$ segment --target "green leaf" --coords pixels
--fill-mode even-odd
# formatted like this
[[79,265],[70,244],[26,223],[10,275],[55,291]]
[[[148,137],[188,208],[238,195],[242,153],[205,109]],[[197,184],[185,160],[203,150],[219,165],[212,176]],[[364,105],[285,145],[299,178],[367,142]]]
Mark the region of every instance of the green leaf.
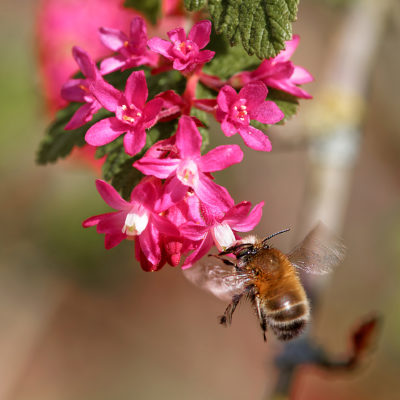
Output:
[[240,42],[249,55],[255,54],[261,59],[273,57],[277,55],[285,46],[285,41],[290,40],[292,36],[292,29],[291,22],[296,20],[298,4],[299,0],[208,0],[209,11],[212,17],[216,31],[224,34],[233,46]]
[[206,0],[184,0],[184,5],[187,11],[198,11],[203,8],[206,2]]
[[95,123],[102,119],[111,115],[107,110],[103,109],[99,110],[94,116],[92,120],[83,126],[74,130],[65,130],[64,127],[78,108],[82,106],[82,103],[70,103],[68,106],[58,112],[55,119],[48,128],[44,137],[39,146],[36,162],[43,165],[48,163],[52,163],[56,161],[60,158],[65,158],[72,150],[75,146],[80,147],[84,146],[85,142],[84,138],[87,130]]
[[161,0],[125,0],[124,6],[128,8],[132,8],[142,13],[153,25],[156,24],[160,10],[160,6]]
[[141,158],[148,149],[155,143],[160,140],[168,138],[176,132],[177,120],[162,123],[158,123],[147,132],[146,140],[146,144],[142,151],[133,157],[126,154],[123,144],[123,136],[108,144],[98,148],[96,152],[96,157],[100,158],[106,155],[106,159],[103,165],[103,175],[105,180],[110,181],[114,188],[120,192],[123,198],[128,200],[132,190],[142,178],[143,174],[132,166],[135,161]]

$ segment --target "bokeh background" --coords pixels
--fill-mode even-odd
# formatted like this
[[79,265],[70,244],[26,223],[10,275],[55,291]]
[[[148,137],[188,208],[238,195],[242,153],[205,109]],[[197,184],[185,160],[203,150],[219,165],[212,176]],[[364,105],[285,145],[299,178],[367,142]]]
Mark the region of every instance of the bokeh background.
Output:
[[[95,172],[76,159],[45,167],[35,166],[35,152],[51,116],[42,89],[52,84],[51,76],[43,77],[38,66],[39,46],[37,37],[39,12],[45,3],[37,0],[2,0],[0,7],[0,119],[1,123],[0,146],[1,201],[0,216],[0,400],[10,400],[239,399],[268,399],[277,379],[274,358],[282,347],[271,335],[264,345],[255,317],[247,306],[240,307],[229,330],[217,325],[217,316],[224,310],[225,304],[190,284],[178,268],[167,267],[156,273],[144,273],[134,260],[132,243],[126,242],[108,252],[103,248],[103,236],[81,228],[81,221],[89,216],[107,211],[94,186]],[[346,259],[325,282],[320,290],[320,303],[314,318],[312,334],[328,351],[339,356],[347,352],[349,333],[360,320],[371,312],[378,312],[384,318],[374,349],[358,369],[350,373],[329,373],[306,367],[297,373],[291,398],[296,400],[325,399],[398,400],[400,367],[400,78],[400,3],[393,1],[389,12],[380,18],[372,60],[360,98],[364,109],[359,139],[345,174],[347,183],[339,225],[348,250]],[[217,175],[218,182],[228,187],[235,200],[265,201],[264,214],[257,231],[260,236],[291,226],[292,232],[276,239],[276,245],[287,251],[304,232],[311,171],[309,144],[314,120],[320,120],[324,86],[332,74],[332,65],[340,64],[336,49],[343,23],[350,10],[325,1],[302,0],[295,32],[301,35],[301,42],[294,58],[295,62],[306,67],[317,79],[306,87],[316,98],[311,101],[302,101],[297,118],[271,133],[274,149],[269,155],[246,151],[243,163]],[[70,52],[73,38],[67,38],[58,45],[61,57]],[[211,138],[214,145],[226,143],[226,138],[215,130]],[[95,27],[92,32],[85,40],[96,41]],[[75,1],[59,0],[58,4],[67,6]],[[118,14],[109,26],[124,19]],[[59,19],[57,24],[68,24],[69,18]],[[55,40],[50,26],[47,35]],[[84,9],[91,2],[79,2]],[[106,11],[101,18],[112,18]]]

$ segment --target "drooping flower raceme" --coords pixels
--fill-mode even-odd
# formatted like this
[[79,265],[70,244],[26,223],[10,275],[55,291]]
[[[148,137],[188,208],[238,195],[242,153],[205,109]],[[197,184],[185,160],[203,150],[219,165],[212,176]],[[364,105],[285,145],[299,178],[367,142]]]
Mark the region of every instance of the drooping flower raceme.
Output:
[[251,211],[251,203],[246,201],[233,206],[224,213],[216,214],[207,206],[202,206],[203,223],[189,221],[179,228],[183,235],[193,240],[200,242],[196,250],[191,253],[186,259],[182,268],[188,268],[194,263],[206,255],[215,243],[219,251],[224,250],[232,245],[236,240],[234,231],[247,232],[251,230],[257,225],[261,218],[264,202],[260,202]]
[[179,121],[176,136],[175,146],[179,153],[179,158],[162,158],[144,157],[134,163],[134,166],[146,175],[152,175],[161,179],[167,179],[165,194],[165,201],[169,200],[171,205],[183,199],[189,188],[191,188],[201,201],[213,207],[225,209],[231,198],[224,188],[214,183],[207,174],[216,171],[224,169],[232,165],[242,161],[243,154],[239,146],[235,145],[226,145],[217,147],[202,157],[200,151],[202,141],[201,136],[193,120],[188,116],[182,116]]
[[227,85],[222,88],[218,94],[217,101],[216,118],[221,124],[221,129],[227,137],[239,133],[247,146],[260,151],[271,151],[271,144],[268,138],[264,133],[250,125],[250,120],[255,120],[267,124],[273,124],[283,119],[284,115],[274,102],[265,100],[268,90],[264,83],[259,81],[249,83],[242,88],[238,94],[231,86]]
[[[217,147],[205,154],[201,155],[202,139],[198,126],[207,129],[206,112],[216,118],[226,136],[240,134],[247,146],[260,151],[270,151],[271,144],[267,136],[252,125],[256,121],[265,124],[275,124],[285,116],[274,102],[266,100],[269,86],[305,97],[297,85],[310,79],[308,72],[289,61],[298,41],[288,42],[286,50],[273,59],[265,60],[256,71],[241,71],[226,82],[211,63],[210,70],[217,75],[202,73],[202,65],[214,58],[214,52],[204,49],[210,40],[211,26],[210,21],[201,21],[195,24],[188,34],[181,27],[168,31],[169,42],[157,37],[147,40],[145,21],[139,17],[132,19],[129,36],[117,29],[100,28],[100,37],[103,44],[115,54],[100,62],[100,71],[85,51],[75,47],[73,54],[86,79],[72,79],[64,85],[63,94],[66,100],[85,103],[72,118],[67,127],[72,129],[80,126],[91,119],[93,114],[102,107],[110,112],[110,116],[90,125],[85,136],[86,143],[93,146],[103,146],[123,135],[123,145],[118,141],[112,146],[101,149],[106,155],[105,173],[117,188],[99,179],[95,184],[102,198],[117,211],[88,218],[83,227],[97,226],[97,231],[105,235],[105,246],[110,249],[126,239],[135,241],[135,256],[145,271],[159,270],[165,264],[187,268],[207,253],[214,244],[221,252],[240,239],[239,233],[252,230],[261,218],[263,202],[251,209],[251,203],[245,201],[236,205],[227,189],[215,183],[212,173],[242,161],[243,153],[238,145],[226,145]],[[162,139],[155,143],[153,134],[148,139],[152,145],[146,149],[145,155],[134,163],[131,171],[124,151],[130,156],[138,154],[146,145],[146,130],[159,123],[154,132]],[[121,198],[116,189],[125,194],[140,175],[139,171],[145,175],[131,192],[130,202]],[[141,66],[146,66],[131,73],[127,80],[124,74],[111,72]],[[155,98],[148,101],[148,83]],[[208,87],[207,92],[199,90],[199,83]],[[193,116],[193,107],[202,110]],[[198,93],[204,93],[206,98],[197,98]],[[282,100],[282,110],[287,107]],[[239,94],[233,87],[240,88]]]
[[86,79],[70,79],[64,84],[61,90],[61,96],[68,101],[81,102],[85,103],[74,114],[65,127],[66,130],[76,129],[92,119],[93,115],[102,107],[90,90],[90,84],[96,80],[100,75],[94,62],[84,50],[76,46],[73,49],[72,53],[75,60]]
[[269,87],[275,88],[291,94],[297,97],[309,99],[313,97],[298,85],[312,82],[313,78],[309,72],[304,68],[294,64],[290,59],[297,47],[300,39],[298,35],[294,35],[292,40],[286,41],[286,48],[279,53],[276,57],[264,60],[256,70],[250,71],[244,71],[235,75],[230,79],[230,83],[235,87],[241,87],[249,82],[262,81]]
[[145,129],[149,128],[155,124],[163,103],[163,99],[153,99],[146,103],[148,92],[144,71],[134,71],[129,77],[126,84],[125,92],[123,93],[116,89],[101,78],[96,79],[90,86],[91,91],[104,108],[115,113],[115,117],[106,118],[93,125],[87,132],[85,138],[86,142],[94,146],[100,146],[109,143],[114,140],[122,134],[126,133],[124,140],[124,146],[126,153],[133,156],[137,153],[144,147],[146,140],[146,134]]
[[100,70],[103,75],[120,69],[122,70],[143,65],[156,66],[158,61],[158,55],[148,50],[147,45],[147,30],[145,22],[142,17],[135,17],[132,21],[130,27],[130,33],[129,38],[125,33],[120,30],[102,27],[99,30],[101,40],[104,45],[118,54],[104,59],[100,65]]
[[183,72],[191,72],[199,66],[210,61],[214,56],[215,52],[208,50],[199,51],[209,43],[211,30],[211,21],[204,20],[197,23],[193,26],[187,37],[183,28],[177,28],[167,33],[171,43],[158,37],[151,38],[148,42],[148,46],[155,52],[160,54],[169,60],[173,61],[173,68]]
[[165,217],[159,215],[157,208],[157,204],[159,200],[160,188],[160,182],[154,178],[146,178],[133,189],[130,202],[124,201],[113,187],[104,181],[100,180],[96,180],[96,186],[100,195],[106,203],[117,211],[105,214],[98,215],[87,219],[83,222],[83,227],[97,226],[97,233],[105,233],[105,247],[109,249],[117,245],[124,239],[136,239],[142,252],[150,263],[155,266],[159,265],[161,258],[161,236],[164,235],[168,236],[179,235],[179,232],[175,225]]

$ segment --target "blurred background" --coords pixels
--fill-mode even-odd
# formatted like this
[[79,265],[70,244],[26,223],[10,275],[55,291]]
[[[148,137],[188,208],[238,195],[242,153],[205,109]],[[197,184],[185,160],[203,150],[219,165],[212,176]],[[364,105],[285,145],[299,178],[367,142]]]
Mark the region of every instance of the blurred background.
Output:
[[[45,167],[35,166],[35,153],[55,106],[49,95],[57,78],[47,65],[45,54],[63,66],[74,44],[97,47],[96,26],[125,27],[133,14],[121,11],[113,0],[94,6],[92,1],[58,0],[1,0],[0,41],[2,56],[0,67],[0,171],[1,175],[0,326],[0,400],[244,399],[269,399],[278,378],[273,358],[283,349],[271,334],[264,344],[257,321],[247,304],[238,310],[231,328],[223,329],[216,321],[227,305],[188,283],[179,269],[167,267],[156,273],[144,273],[134,259],[132,243],[126,242],[111,250],[104,250],[102,235],[81,228],[81,220],[108,210],[94,188],[95,171],[76,158]],[[341,235],[348,249],[346,259],[331,276],[311,283],[319,294],[311,335],[329,352],[338,357],[347,353],[350,333],[360,320],[375,311],[384,317],[374,349],[353,373],[330,373],[304,366],[294,378],[291,400],[327,399],[398,399],[400,366],[400,84],[400,5],[398,1],[353,1],[351,6],[342,6],[343,1],[302,0],[294,31],[302,37],[293,61],[311,71],[316,81],[306,87],[314,96],[314,100],[301,102],[297,118],[270,133],[274,149],[269,155],[246,151],[243,163],[216,175],[218,182],[228,188],[236,200],[265,201],[263,218],[256,231],[261,236],[291,226],[292,231],[273,240],[282,250],[289,250],[322,214]],[[226,143],[226,138],[214,131],[212,145]],[[56,34],[61,25],[69,35]]]

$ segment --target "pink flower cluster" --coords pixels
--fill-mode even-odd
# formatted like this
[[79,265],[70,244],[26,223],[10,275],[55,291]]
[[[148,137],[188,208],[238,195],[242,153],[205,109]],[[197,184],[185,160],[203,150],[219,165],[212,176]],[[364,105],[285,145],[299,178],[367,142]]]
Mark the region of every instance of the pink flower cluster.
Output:
[[[83,75],[84,79],[71,79],[63,86],[62,95],[67,100],[83,103],[68,123],[65,129],[75,129],[87,123],[101,107],[113,114],[93,124],[86,132],[85,141],[92,146],[103,146],[123,135],[124,151],[131,156],[139,154],[146,145],[146,130],[163,121],[178,119],[177,131],[169,138],[156,143],[132,165],[145,176],[132,191],[130,201],[125,201],[111,185],[101,180],[96,181],[97,190],[105,202],[116,211],[89,218],[82,223],[84,227],[97,226],[98,233],[105,234],[105,248],[112,248],[124,240],[135,240],[135,254],[143,269],[150,271],[158,270],[167,263],[173,266],[181,264],[185,269],[208,253],[214,244],[221,250],[231,246],[239,237],[237,232],[248,232],[256,226],[261,218],[263,202],[253,207],[246,200],[236,205],[226,188],[214,182],[212,173],[241,162],[244,155],[239,145],[225,145],[217,147],[205,154],[201,154],[202,138],[198,128],[202,123],[189,114],[193,107],[207,111],[219,122],[223,133],[229,137],[237,133],[241,136],[246,146],[259,151],[271,151],[271,144],[267,136],[251,124],[252,119],[267,124],[274,124],[284,119],[284,114],[273,101],[266,100],[269,86],[283,90],[300,97],[308,97],[297,85],[310,79],[305,70],[293,65],[289,58],[297,44],[297,37],[290,42],[286,50],[273,59],[263,61],[257,70],[238,73],[225,83],[215,78],[216,99],[196,99],[197,82],[212,78],[202,72],[202,66],[213,59],[215,52],[204,49],[210,41],[211,25],[210,21],[201,21],[195,24],[187,35],[181,27],[168,32],[169,41],[156,37],[148,39],[145,21],[137,16],[132,21],[129,35],[114,29],[100,28],[100,37],[103,44],[116,53],[100,62],[100,69],[83,49],[74,47],[73,55]],[[145,71],[136,68],[145,65],[154,73],[174,69],[186,78],[186,88],[182,96],[170,89],[149,99]],[[109,72],[135,68],[127,80],[124,91],[118,90],[104,78]],[[241,90],[236,91],[231,85]]]

